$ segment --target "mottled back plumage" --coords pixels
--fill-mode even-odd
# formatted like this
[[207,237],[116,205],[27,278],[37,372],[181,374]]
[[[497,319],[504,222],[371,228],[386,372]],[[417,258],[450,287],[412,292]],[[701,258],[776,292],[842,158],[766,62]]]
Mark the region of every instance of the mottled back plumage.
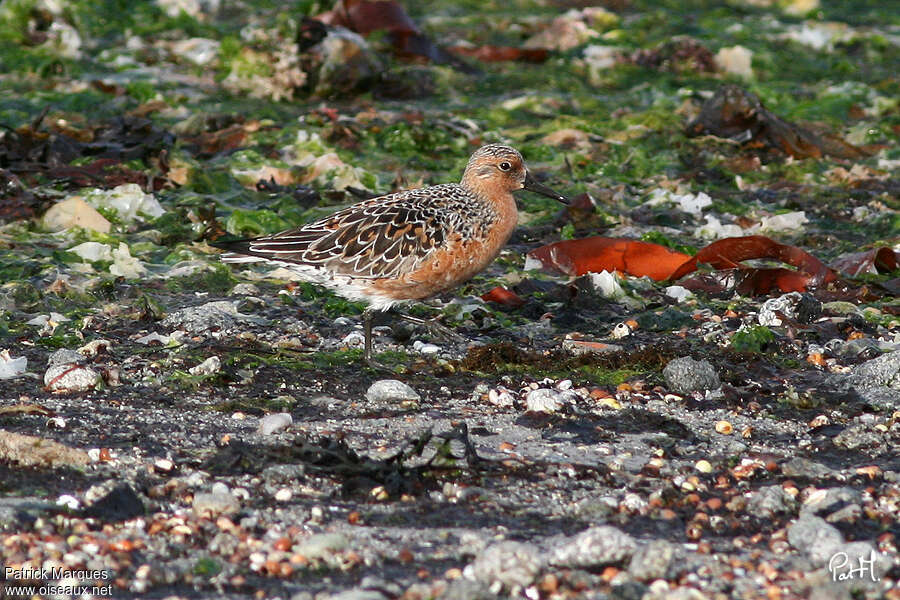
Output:
[[213,244],[228,251],[221,256],[223,261],[233,263],[263,261],[288,267],[302,279],[321,284],[349,299],[368,302],[370,310],[366,312],[366,359],[371,355],[371,310],[386,310],[396,303],[422,299],[456,286],[483,270],[498,254],[516,226],[517,214],[513,192],[525,188],[564,202],[564,198],[531,178],[518,151],[507,146],[491,144],[480,148],[470,157],[460,183],[444,184],[381,196],[350,206],[316,222],[269,236]]

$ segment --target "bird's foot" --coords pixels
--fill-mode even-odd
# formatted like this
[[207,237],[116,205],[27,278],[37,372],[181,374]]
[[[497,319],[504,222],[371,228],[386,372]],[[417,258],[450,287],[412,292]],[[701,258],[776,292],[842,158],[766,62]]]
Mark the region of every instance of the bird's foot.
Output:
[[466,341],[466,338],[439,322],[440,317],[436,317],[429,319],[425,319],[408,315],[402,314],[398,316],[405,321],[426,327],[432,334],[446,341],[459,343]]

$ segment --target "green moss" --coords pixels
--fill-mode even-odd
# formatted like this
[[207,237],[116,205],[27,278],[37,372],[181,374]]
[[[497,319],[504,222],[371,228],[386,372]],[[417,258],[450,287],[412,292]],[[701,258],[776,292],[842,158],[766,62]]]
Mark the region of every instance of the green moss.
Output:
[[739,352],[749,352],[756,353],[763,352],[775,339],[774,333],[766,326],[759,325],[740,329],[733,334],[729,344],[732,349]]

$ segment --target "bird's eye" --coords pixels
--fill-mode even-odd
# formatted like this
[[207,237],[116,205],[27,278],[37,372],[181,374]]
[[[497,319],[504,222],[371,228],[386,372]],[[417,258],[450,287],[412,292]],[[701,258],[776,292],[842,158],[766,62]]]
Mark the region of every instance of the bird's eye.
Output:
[[503,171],[509,171],[511,168],[511,164],[508,162],[504,161],[504,162],[499,163],[498,168]]

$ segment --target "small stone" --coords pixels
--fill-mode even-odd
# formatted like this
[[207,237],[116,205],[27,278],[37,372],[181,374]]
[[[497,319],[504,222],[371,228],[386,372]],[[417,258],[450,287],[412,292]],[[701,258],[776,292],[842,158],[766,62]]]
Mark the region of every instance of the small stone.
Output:
[[189,372],[193,375],[197,376],[210,375],[218,372],[221,368],[221,362],[218,356],[211,356],[198,365],[189,369]]
[[794,457],[781,465],[782,474],[787,477],[796,478],[808,478],[813,480],[830,476],[833,472],[829,467],[802,457]]
[[54,365],[48,368],[44,376],[45,387],[50,391],[56,393],[80,392],[94,389],[101,381],[100,375],[91,368],[70,363]]
[[636,546],[635,540],[629,535],[612,526],[594,526],[575,536],[569,537],[559,542],[550,553],[549,563],[557,566],[573,568],[586,568],[591,569],[604,566],[620,564],[634,553]]
[[511,590],[518,588],[525,588],[534,582],[542,567],[540,552],[534,544],[512,541],[504,541],[487,546],[464,571],[468,578],[491,585],[496,582]]
[[675,545],[665,540],[654,540],[647,544],[642,544],[636,549],[629,564],[628,571],[635,579],[642,581],[652,581],[658,579],[665,579],[670,565],[675,558],[677,549]]
[[780,485],[773,485],[759,488],[751,494],[747,502],[747,509],[749,513],[759,517],[767,518],[771,518],[778,514],[792,513],[795,503],[794,499],[786,493],[784,488]]
[[839,530],[829,524],[825,520],[810,513],[803,512],[800,516],[787,530],[789,543],[799,551],[807,554],[816,568],[825,565],[835,553],[843,549],[844,543],[843,537]]
[[79,196],[72,196],[52,206],[44,215],[42,222],[45,228],[51,231],[60,231],[74,227],[80,227],[107,234],[111,229],[111,223],[96,210],[88,204]]
[[199,306],[183,308],[170,314],[160,322],[163,327],[173,328],[179,328],[194,334],[201,333],[211,330],[224,330],[234,326],[240,320],[246,320],[263,323],[264,320],[239,313],[233,301],[214,301]]
[[366,399],[371,402],[375,403],[396,402],[416,402],[421,399],[420,395],[412,388],[405,383],[398,380],[390,379],[377,381],[370,386],[366,393]]
[[251,283],[237,283],[232,289],[230,293],[231,295],[248,296],[258,296],[260,292],[259,288],[255,285]]
[[49,355],[48,360],[48,366],[66,364],[76,364],[83,363],[85,359],[85,356],[76,351],[64,348],[60,348]]
[[705,360],[696,361],[690,357],[672,359],[663,370],[663,374],[669,386],[677,392],[682,393],[688,393],[696,391],[714,390],[721,387],[721,382],[712,364]]
[[530,391],[526,397],[526,410],[530,412],[537,412],[552,413],[557,411],[563,406],[560,393],[551,389],[542,388]]
[[292,491],[288,488],[281,488],[276,492],[274,496],[276,501],[281,502],[285,502],[289,501],[292,497]]
[[710,462],[704,459],[700,459],[695,465],[696,470],[702,473],[711,473],[713,468]]
[[288,413],[274,413],[265,416],[261,419],[256,432],[262,435],[270,435],[288,427],[292,425],[293,422],[292,415]]
[[874,388],[885,387],[900,391],[900,351],[894,350],[858,365],[853,370],[847,378],[847,382],[854,388],[858,390],[870,390]]
[[141,499],[129,485],[124,483],[117,485],[106,494],[93,502],[90,506],[86,507],[83,513],[85,517],[101,519],[105,522],[129,520],[146,514],[146,509]]
[[210,493],[198,493],[194,495],[192,507],[196,515],[200,517],[213,518],[223,515],[228,515],[235,514],[241,509],[238,500],[228,491],[217,489]]
[[310,560],[324,559],[348,548],[350,543],[348,538],[344,535],[339,533],[324,533],[312,535],[295,549],[295,554],[299,554]]

